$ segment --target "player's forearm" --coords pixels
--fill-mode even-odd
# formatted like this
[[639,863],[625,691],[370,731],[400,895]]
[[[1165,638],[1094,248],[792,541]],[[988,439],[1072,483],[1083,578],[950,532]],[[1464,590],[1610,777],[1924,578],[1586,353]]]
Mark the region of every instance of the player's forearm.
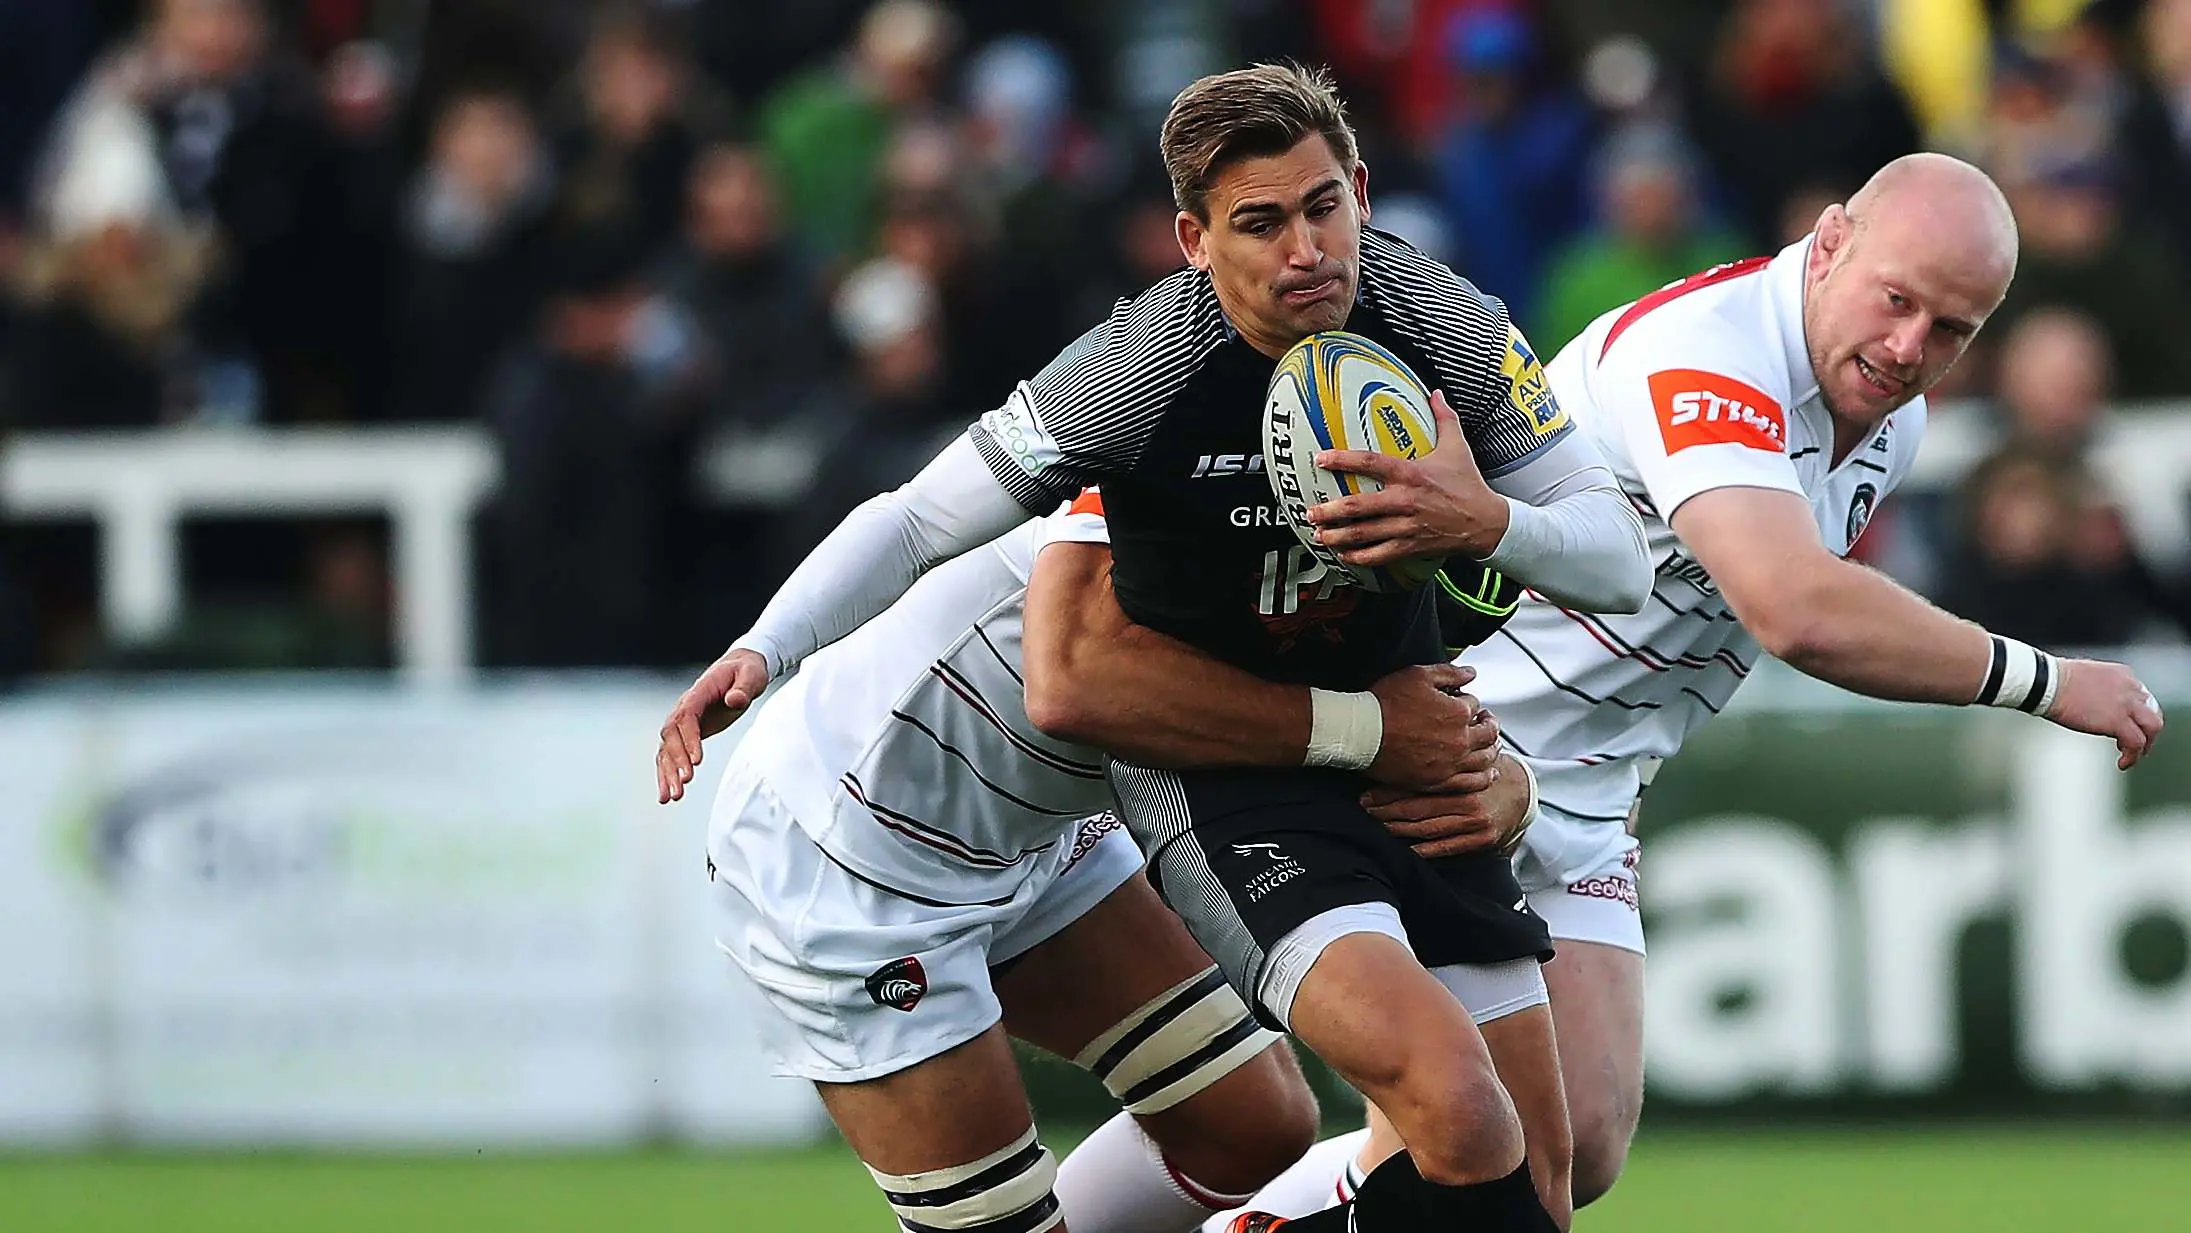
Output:
[[1027,664],[1027,709],[1035,725],[1050,735],[1088,745],[1137,764],[1168,769],[1221,766],[1300,767],[1303,763],[1311,725],[1310,692],[1304,687],[1266,682],[1154,631],[1129,623],[1097,636],[1071,636],[1071,642]]
[[1026,511],[999,485],[973,446],[961,437],[908,484],[861,504],[807,556],[767,605],[753,628],[732,645],[761,653],[772,677],[780,677],[810,654],[853,631],[898,599],[929,567],[997,537],[1026,519]]
[[1638,612],[1647,601],[1654,580],[1641,520],[1616,487],[1586,487],[1539,506],[1508,498],[1510,518],[1506,533],[1484,563],[1533,589],[1553,604],[1582,611],[1624,614]]
[[1829,559],[1802,570],[1762,613],[1736,613],[1765,649],[1802,672],[1858,693],[1885,699],[1960,705],[1973,702],[1986,682],[1992,658],[1991,638],[1980,626],[1947,613],[1878,572],[1851,562]]
[[1506,531],[1483,562],[1561,606],[1587,612],[1634,613],[1647,603],[1653,580],[1647,539],[1642,523],[1598,451],[1580,432],[1569,432],[1538,456],[1488,482],[1509,507]]
[[1307,749],[1312,716],[1308,689],[1266,681],[1128,619],[1109,586],[1109,552],[1098,545],[1058,543],[1041,551],[1026,595],[1023,643],[1026,706],[1030,720],[1046,734],[1096,747],[1139,764],[1174,769],[1202,766],[1301,766]]

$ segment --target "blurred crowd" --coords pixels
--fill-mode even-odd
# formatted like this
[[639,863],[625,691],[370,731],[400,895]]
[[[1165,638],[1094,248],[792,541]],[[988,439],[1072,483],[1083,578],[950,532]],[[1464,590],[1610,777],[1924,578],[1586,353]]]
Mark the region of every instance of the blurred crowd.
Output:
[[[2089,455],[2116,402],[2191,394],[2191,0],[1056,0],[1037,6],[994,0],[463,0],[0,0],[0,430],[474,422],[499,441],[503,480],[479,527],[482,658],[495,665],[678,664],[713,655],[813,541],[860,499],[893,484],[1110,305],[1181,264],[1154,129],[1173,91],[1198,74],[1280,55],[1333,67],[1362,130],[1378,225],[1397,231],[1506,301],[1541,353],[1551,354],[1599,312],[1703,266],[1787,244],[1882,162],[1918,147],[1960,152],[1992,170],[2016,206],[2025,250],[2012,296],[1952,383],[1999,446],[1958,496],[1891,504],[1864,545],[1874,560],[1963,613],[2049,646],[2121,642],[2184,626],[2182,587],[2142,562]],[[374,666],[389,660],[384,530],[368,521],[193,526],[190,619],[157,646],[110,647],[98,635],[88,530],[10,526],[0,560],[0,672],[107,665]],[[703,465],[766,439],[799,441],[818,460],[805,497],[782,505],[742,501]]]

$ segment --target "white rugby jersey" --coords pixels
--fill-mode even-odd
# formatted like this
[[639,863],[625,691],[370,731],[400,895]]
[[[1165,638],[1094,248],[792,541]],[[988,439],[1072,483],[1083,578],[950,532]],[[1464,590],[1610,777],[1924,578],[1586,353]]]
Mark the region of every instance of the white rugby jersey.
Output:
[[1926,411],[1921,398],[1892,413],[1873,437],[1832,468],[1833,428],[1808,357],[1801,313],[1808,238],[1777,254],[1709,269],[1600,317],[1546,367],[1557,401],[1601,450],[1645,524],[1656,572],[1651,601],[1634,616],[1599,616],[1568,611],[1527,595],[1504,630],[1464,658],[1481,673],[1470,689],[1493,709],[1513,749],[1533,763],[1546,807],[1584,821],[1624,821],[1638,792],[1643,761],[1675,754],[1687,734],[1721,710],[1761,653],[1704,571],[1686,552],[1668,523],[1678,505],[1703,491],[1733,486],[1781,489],[1808,499],[1826,547],[1846,556],[1881,499],[1907,476],[1923,435]]
[[1001,902],[1015,894],[1037,856],[1074,835],[1071,823],[1111,807],[1099,752],[1042,735],[1025,716],[1021,644],[1024,594],[1039,548],[1058,541],[1109,543],[1099,500],[1091,492],[1057,515],[1027,523],[987,545],[934,567],[884,613],[811,656],[756,715],[733,757],[759,760],[771,789],[828,857],[857,876],[900,896],[939,905]]

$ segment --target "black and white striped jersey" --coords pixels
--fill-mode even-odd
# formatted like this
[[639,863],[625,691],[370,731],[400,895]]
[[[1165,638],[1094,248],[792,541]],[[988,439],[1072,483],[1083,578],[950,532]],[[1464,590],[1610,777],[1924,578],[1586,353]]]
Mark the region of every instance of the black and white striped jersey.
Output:
[[892,607],[850,635],[816,653],[759,710],[732,756],[760,768],[770,788],[828,857],[857,876],[903,897],[940,904],[990,903],[1015,894],[1039,854],[1073,838],[1073,823],[1111,807],[1099,752],[1043,735],[1026,717],[1021,674],[1022,603],[1034,555],[1050,541],[1103,542],[1101,506],[1083,503],[1082,508],[1034,521],[930,571]]
[[[1276,362],[1256,351],[1227,323],[1208,275],[1186,269],[1117,308],[969,431],[999,480],[1031,511],[1048,510],[1089,484],[1102,484],[1114,551],[1113,588],[1130,617],[1267,678],[1360,689],[1396,666],[1444,659],[1428,591],[1386,596],[1343,585],[1301,546],[1273,504],[1261,454],[1260,415]],[[1394,236],[1364,232],[1357,299],[1345,327],[1392,350],[1453,405],[1485,476],[1495,479],[1538,456],[1571,431],[1558,405],[1515,375],[1539,370],[1500,304]]]

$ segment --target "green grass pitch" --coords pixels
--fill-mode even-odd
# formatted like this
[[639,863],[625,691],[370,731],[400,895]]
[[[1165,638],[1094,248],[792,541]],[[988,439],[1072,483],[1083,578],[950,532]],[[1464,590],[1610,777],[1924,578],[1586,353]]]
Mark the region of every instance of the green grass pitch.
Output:
[[[889,1214],[856,1161],[839,1146],[796,1151],[722,1155],[690,1154],[411,1157],[212,1154],[0,1157],[0,1228],[13,1233],[423,1233],[889,1233]],[[1588,1233],[2014,1233],[2076,1229],[2191,1230],[2191,1132],[2048,1130],[1646,1133],[1616,1194],[1580,1216],[1577,1228]]]

